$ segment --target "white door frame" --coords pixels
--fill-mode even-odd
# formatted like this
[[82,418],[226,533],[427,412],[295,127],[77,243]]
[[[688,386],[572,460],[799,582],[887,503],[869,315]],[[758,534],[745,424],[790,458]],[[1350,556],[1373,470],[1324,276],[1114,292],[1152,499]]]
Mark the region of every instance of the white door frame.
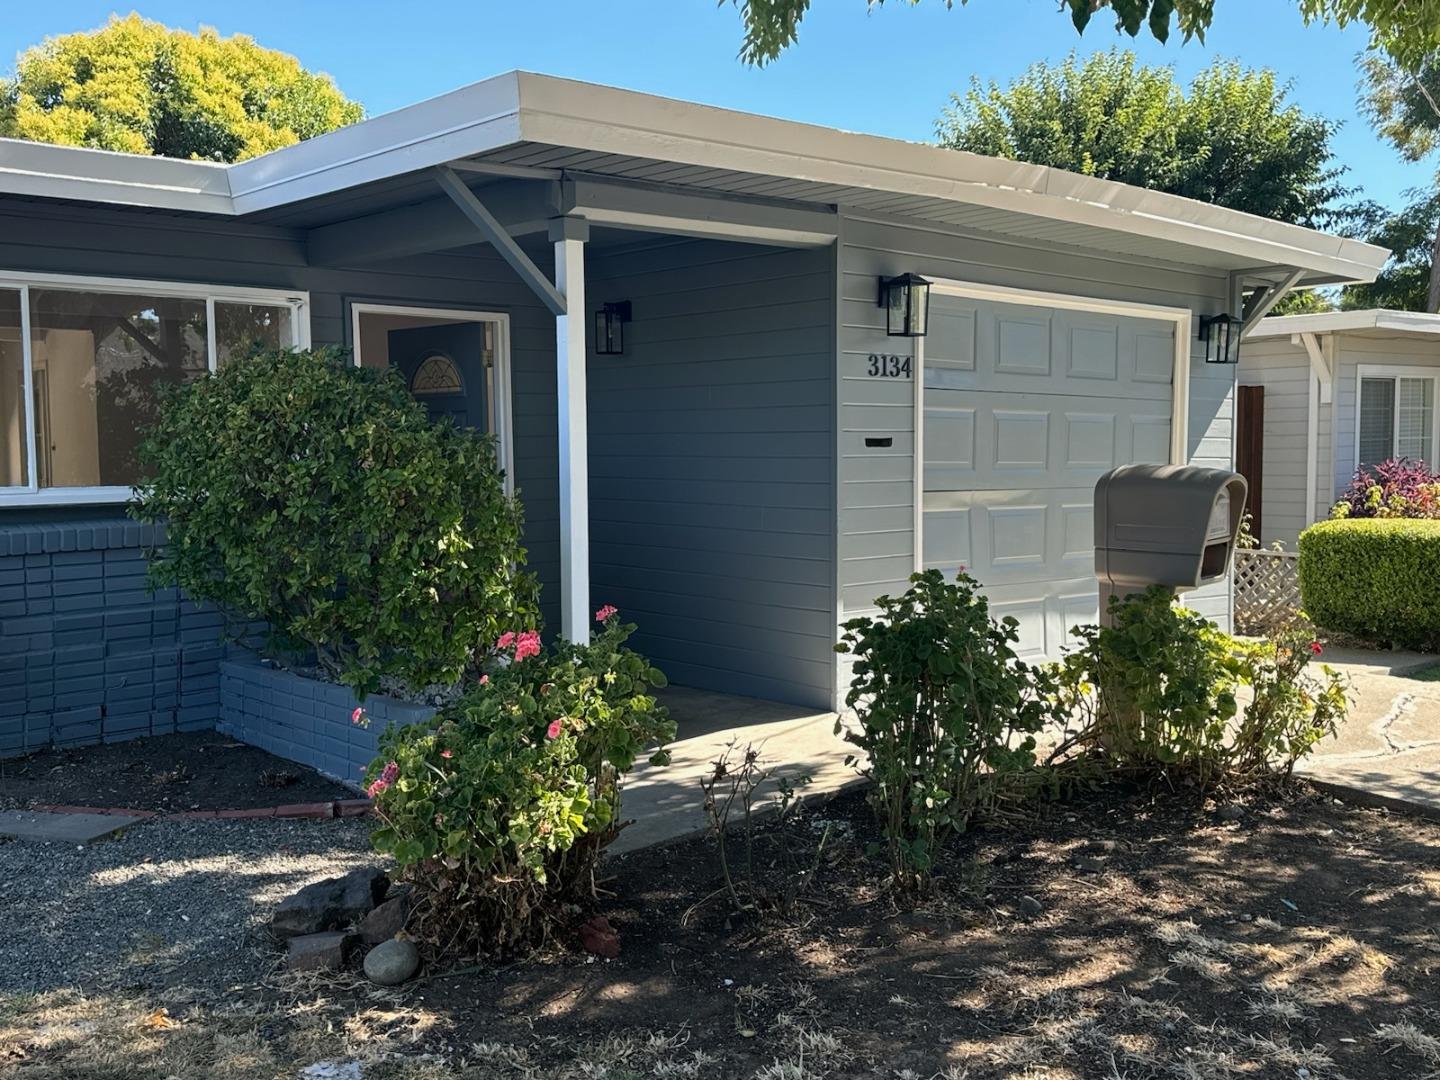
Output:
[[462,309],[351,301],[351,335],[353,364],[362,366],[360,328],[362,315],[371,314],[432,318],[438,321],[492,323],[496,325],[495,338],[494,379],[496,433],[501,467],[504,471],[506,492],[514,494],[514,467],[510,333],[508,313]]
[[[1083,311],[1172,322],[1175,326],[1175,354],[1172,378],[1171,465],[1188,463],[1189,389],[1191,358],[1190,336],[1193,315],[1190,309],[1124,301],[1104,300],[1068,294],[1023,289],[950,279],[932,280],[932,293],[1021,305]],[[925,391],[924,338],[917,338],[914,360],[914,515],[914,568],[918,572],[924,569],[924,401]]]

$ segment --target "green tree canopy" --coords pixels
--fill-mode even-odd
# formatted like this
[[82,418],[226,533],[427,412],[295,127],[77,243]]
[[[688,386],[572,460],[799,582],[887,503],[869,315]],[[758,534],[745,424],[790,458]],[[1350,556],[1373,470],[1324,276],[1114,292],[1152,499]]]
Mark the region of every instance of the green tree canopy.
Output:
[[[1387,53],[1403,68],[1415,70],[1440,50],[1440,0],[1294,0],[1306,22],[1333,22],[1343,27],[1357,21],[1370,26],[1373,46]],[[1147,32],[1163,43],[1176,26],[1185,39],[1203,39],[1214,15],[1215,0],[1059,0],[1059,12],[1067,13],[1078,31],[1083,33],[1096,13],[1105,8],[1114,18],[1116,28],[1132,36]],[[741,56],[748,63],[762,65],[775,59],[796,41],[801,22],[812,0],[733,0],[741,9],[745,30]],[[1230,18],[1244,17],[1246,4],[1231,5]],[[885,0],[865,0],[868,7],[881,6]],[[940,0],[948,8],[956,6],[957,0]],[[896,0],[914,5],[921,0]],[[1013,7],[1017,0],[1001,0]],[[963,7],[969,0],[958,0]]]
[[1134,53],[1117,49],[1080,59],[1073,54],[1059,65],[1036,64],[1008,87],[974,81],[966,92],[955,95],[936,126],[941,143],[952,148],[1056,167],[1171,193],[1306,226],[1335,224],[1351,211],[1341,203],[1349,192],[1340,182],[1342,171],[1331,163],[1332,122],[1305,112],[1288,100],[1288,88],[1270,71],[1244,69],[1236,62],[1220,61],[1198,74],[1187,89],[1179,84],[1171,67],[1141,65]]
[[1440,226],[1440,193],[1432,189],[1408,191],[1409,204],[1394,213],[1385,213],[1375,209],[1364,232],[1366,241],[1391,249],[1391,258],[1373,283],[1345,287],[1341,299],[1341,307],[1348,309],[1386,308],[1417,311],[1435,310],[1430,304],[1433,259],[1437,230]]
[[345,97],[328,76],[307,71],[294,56],[261,47],[247,35],[222,36],[207,27],[196,33],[172,29],[132,13],[97,30],[53,37],[19,55],[14,77],[0,80],[0,136],[142,154],[229,162],[253,157],[361,120],[363,108]]

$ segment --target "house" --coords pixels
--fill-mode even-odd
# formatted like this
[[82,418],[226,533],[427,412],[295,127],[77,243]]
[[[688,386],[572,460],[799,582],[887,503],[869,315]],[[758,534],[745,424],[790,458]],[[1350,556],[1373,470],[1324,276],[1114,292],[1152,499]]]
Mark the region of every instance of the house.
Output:
[[[1072,624],[1096,618],[1090,490],[1101,471],[1129,461],[1232,463],[1235,367],[1207,362],[1198,319],[1246,308],[1252,324],[1291,286],[1372,280],[1385,250],[1130,186],[1038,167],[526,73],[509,73],[250,161],[228,166],[0,141],[0,749],[1,753],[211,725],[218,706],[219,616],[142,585],[147,531],[123,517],[153,382],[189,379],[227,360],[240,339],[346,346],[359,364],[399,367],[431,411],[494,432],[525,507],[531,564],[542,580],[548,631],[583,639],[595,605],[613,602],[642,627],[634,642],[679,684],[829,709],[844,696],[836,629],[923,566],[971,569],[1001,614],[1017,617],[1025,656],[1055,656]],[[1195,607],[1226,623],[1230,595],[1221,587],[1194,596]]]
[[1440,419],[1436,406],[1440,364],[1440,315],[1380,309],[1332,312],[1264,318],[1246,335],[1240,353],[1238,426],[1243,470],[1251,482],[1252,532],[1266,547],[1277,542],[1294,551],[1300,530],[1325,518],[1360,466],[1372,466],[1392,458],[1409,458],[1435,466]]

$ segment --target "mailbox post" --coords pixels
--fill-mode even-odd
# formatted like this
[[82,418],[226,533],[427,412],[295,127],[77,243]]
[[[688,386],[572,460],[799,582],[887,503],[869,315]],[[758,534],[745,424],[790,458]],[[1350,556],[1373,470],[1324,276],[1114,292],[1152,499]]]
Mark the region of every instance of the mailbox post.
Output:
[[1129,465],[1107,472],[1096,484],[1094,509],[1096,575],[1099,582],[1101,626],[1111,626],[1109,608],[1111,597],[1125,597],[1159,584],[1181,593],[1224,578],[1229,569],[1240,531],[1248,489],[1243,476],[1227,470],[1188,466]]

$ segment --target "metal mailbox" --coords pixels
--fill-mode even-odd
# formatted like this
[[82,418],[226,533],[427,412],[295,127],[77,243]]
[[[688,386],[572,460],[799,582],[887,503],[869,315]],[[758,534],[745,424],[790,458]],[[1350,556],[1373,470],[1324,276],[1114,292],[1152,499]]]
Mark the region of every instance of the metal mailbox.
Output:
[[1108,622],[1109,597],[1130,595],[1157,584],[1181,593],[1223,578],[1229,570],[1240,531],[1249,486],[1241,475],[1227,470],[1190,466],[1129,465],[1107,472],[1096,484],[1094,511],[1096,575],[1099,581],[1102,625]]

